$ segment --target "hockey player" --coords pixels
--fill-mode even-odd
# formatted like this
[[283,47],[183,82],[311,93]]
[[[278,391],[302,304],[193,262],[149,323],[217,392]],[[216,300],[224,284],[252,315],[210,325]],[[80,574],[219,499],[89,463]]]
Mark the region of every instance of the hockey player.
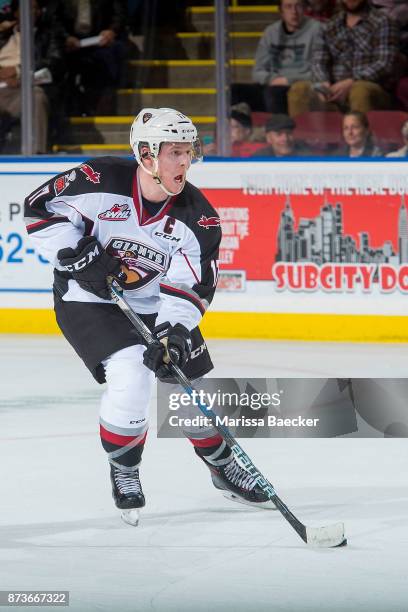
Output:
[[[26,198],[25,211],[27,230],[36,249],[54,265],[54,298],[56,318],[63,333],[98,382],[107,384],[101,400],[100,417],[100,437],[110,465],[113,498],[125,521],[135,525],[138,521],[138,509],[145,505],[139,472],[148,426],[148,411],[154,374],[166,378],[170,347],[173,358],[190,378],[195,379],[204,375],[213,367],[198,325],[214,295],[217,279],[217,262],[221,233],[218,215],[198,189],[185,180],[191,163],[201,159],[200,145],[195,127],[189,118],[174,109],[142,109],[132,124],[129,138],[136,160],[108,157],[95,158],[59,175],[37,189]],[[214,485],[236,500],[256,505],[267,503],[267,497],[257,485],[254,478],[235,461],[230,449],[215,430],[209,429],[190,437],[196,453],[210,469]],[[132,325],[111,298],[107,282],[108,275],[116,278],[123,288],[126,300],[159,339],[147,348]]]

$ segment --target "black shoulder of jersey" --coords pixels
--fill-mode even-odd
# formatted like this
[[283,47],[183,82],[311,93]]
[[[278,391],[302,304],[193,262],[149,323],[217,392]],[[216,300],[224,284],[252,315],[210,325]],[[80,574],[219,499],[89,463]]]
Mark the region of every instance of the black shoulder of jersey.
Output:
[[56,197],[65,196],[79,196],[94,193],[111,193],[117,195],[132,197],[133,191],[133,182],[137,166],[136,160],[109,156],[104,156],[97,158],[89,159],[76,166],[58,174],[41,185],[25,198],[25,204],[28,210],[32,210],[42,208],[46,202]]
[[197,235],[207,234],[210,229],[212,233],[220,234],[220,222],[218,213],[199,189],[190,183],[186,182],[184,189],[176,198],[171,208],[167,214],[183,222]]
[[79,193],[104,192],[127,196],[131,196],[134,176],[137,167],[137,163],[134,159],[109,156],[104,156],[83,161],[78,167],[74,169],[76,173],[76,178],[73,182],[71,194]]

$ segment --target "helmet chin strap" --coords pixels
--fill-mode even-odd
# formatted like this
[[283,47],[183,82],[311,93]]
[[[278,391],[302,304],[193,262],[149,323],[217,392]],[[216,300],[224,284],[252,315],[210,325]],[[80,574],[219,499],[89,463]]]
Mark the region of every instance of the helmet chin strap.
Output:
[[171,196],[175,196],[181,193],[185,184],[185,180],[182,184],[180,190],[176,192],[172,192],[167,190],[159,176],[158,171],[158,159],[154,157],[150,157],[153,161],[154,166],[153,171],[148,170],[144,165],[142,159],[140,164],[141,168],[153,178],[156,183],[162,190],[166,195]]

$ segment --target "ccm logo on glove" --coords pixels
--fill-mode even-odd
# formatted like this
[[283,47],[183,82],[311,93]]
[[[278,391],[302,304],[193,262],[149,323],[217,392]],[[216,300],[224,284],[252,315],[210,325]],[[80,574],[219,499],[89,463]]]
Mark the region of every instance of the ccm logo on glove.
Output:
[[86,236],[81,239],[75,249],[70,247],[62,249],[58,252],[57,256],[61,265],[66,270],[70,272],[81,288],[103,299],[107,300],[111,299],[110,291],[107,282],[107,277],[111,276],[120,281],[126,280],[126,275],[121,268],[120,260],[109,255],[103,248],[94,236]]
[[96,242],[94,249],[87,252],[83,258],[76,261],[71,264],[68,264],[64,266],[66,270],[72,272],[80,270],[91,264],[94,259],[99,256],[101,252],[98,243]]

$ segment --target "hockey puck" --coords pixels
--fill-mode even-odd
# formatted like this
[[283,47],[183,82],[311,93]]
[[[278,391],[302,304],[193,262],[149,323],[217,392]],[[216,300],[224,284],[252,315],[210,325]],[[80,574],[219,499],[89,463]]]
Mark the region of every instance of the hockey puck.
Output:
[[344,538],[342,542],[335,547],[338,547],[347,546],[347,538]]

